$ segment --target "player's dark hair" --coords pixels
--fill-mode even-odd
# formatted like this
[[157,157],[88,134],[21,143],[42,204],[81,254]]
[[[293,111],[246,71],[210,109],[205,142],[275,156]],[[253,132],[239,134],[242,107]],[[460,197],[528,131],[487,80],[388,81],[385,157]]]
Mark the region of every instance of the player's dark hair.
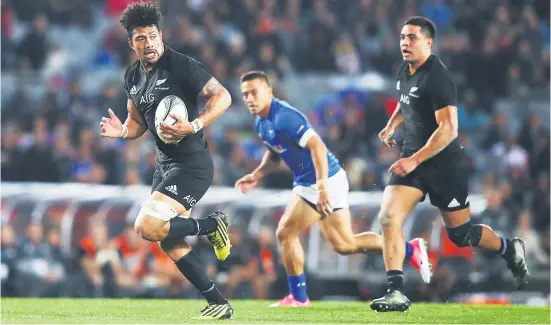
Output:
[[434,23],[429,19],[425,17],[421,16],[415,16],[409,18],[405,21],[404,25],[410,25],[419,26],[424,33],[430,37],[430,38],[435,39],[436,35],[436,27]]
[[250,71],[242,75],[240,79],[241,83],[247,81],[258,79],[261,79],[267,83],[267,85],[271,87],[268,77],[266,73],[262,71]]
[[125,28],[131,37],[135,28],[139,27],[143,27],[155,25],[159,29],[160,24],[162,17],[159,7],[155,4],[150,2],[138,2],[129,5],[123,12],[121,15],[120,22],[124,29]]

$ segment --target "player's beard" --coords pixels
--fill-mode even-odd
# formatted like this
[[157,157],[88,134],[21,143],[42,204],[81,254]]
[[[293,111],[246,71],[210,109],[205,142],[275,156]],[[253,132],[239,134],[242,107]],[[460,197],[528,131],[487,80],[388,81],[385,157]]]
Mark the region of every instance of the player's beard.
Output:
[[154,66],[155,62],[151,62],[147,60],[142,60],[141,62],[143,67],[146,68],[152,68]]

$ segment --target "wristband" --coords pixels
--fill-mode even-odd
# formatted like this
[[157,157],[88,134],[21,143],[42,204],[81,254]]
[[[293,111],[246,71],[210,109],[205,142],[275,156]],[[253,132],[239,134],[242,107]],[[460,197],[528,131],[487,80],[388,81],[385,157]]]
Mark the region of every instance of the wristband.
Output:
[[198,132],[203,128],[203,124],[199,118],[197,118],[191,122],[191,124],[193,129],[193,133],[197,133]]
[[317,180],[316,183],[318,187],[318,192],[325,192],[326,190],[326,183],[327,179],[319,179],[321,180]]
[[126,138],[128,135],[128,130],[127,126],[123,124],[122,127],[121,133],[120,137],[122,138]]

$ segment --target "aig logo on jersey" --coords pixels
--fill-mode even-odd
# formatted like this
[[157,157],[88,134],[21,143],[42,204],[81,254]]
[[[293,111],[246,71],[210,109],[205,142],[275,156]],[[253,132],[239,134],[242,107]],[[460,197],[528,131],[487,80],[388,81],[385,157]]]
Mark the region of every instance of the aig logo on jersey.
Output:
[[140,100],[140,104],[147,104],[152,103],[155,99],[154,95],[152,93],[148,93],[150,94],[142,95]]
[[[410,105],[410,96],[415,98],[419,98],[419,96],[418,87],[415,86],[411,88],[408,95],[403,95],[403,93],[400,97],[400,102]],[[398,90],[399,88],[399,83],[398,85]]]
[[191,206],[189,207],[193,207],[197,202],[196,199],[191,196],[192,195],[188,195],[183,198],[183,200],[184,200]]

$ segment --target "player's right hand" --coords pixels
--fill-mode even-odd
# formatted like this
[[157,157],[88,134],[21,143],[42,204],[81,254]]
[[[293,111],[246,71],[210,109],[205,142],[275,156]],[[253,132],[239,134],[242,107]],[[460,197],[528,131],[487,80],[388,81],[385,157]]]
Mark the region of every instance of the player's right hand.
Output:
[[386,146],[390,147],[394,147],[396,144],[396,142],[392,137],[394,133],[394,127],[387,125],[378,135],[381,142],[383,142]]
[[243,193],[247,193],[250,189],[254,188],[258,183],[258,180],[254,174],[248,174],[236,181],[235,186],[238,189]]
[[118,117],[114,113],[110,107],[108,111],[110,118],[103,117],[100,123],[101,135],[107,137],[116,138],[120,137],[123,129],[122,123]]

